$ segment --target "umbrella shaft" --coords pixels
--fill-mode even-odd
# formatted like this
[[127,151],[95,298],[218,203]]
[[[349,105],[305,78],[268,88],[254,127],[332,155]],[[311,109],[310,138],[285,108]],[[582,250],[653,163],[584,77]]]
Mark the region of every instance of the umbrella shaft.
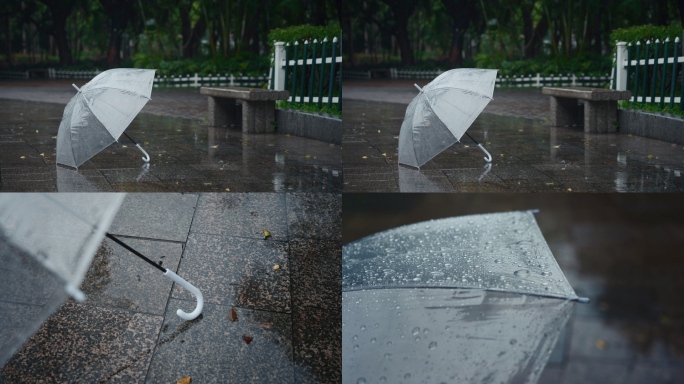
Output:
[[148,258],[137,251],[109,233],[107,233],[106,236],[124,248],[142,259],[152,265],[156,268],[165,273],[166,269],[162,267]]
[[475,141],[475,144],[479,145],[479,143],[471,136],[466,132],[465,133],[474,143]]
[[137,145],[137,142],[134,140],[128,135],[124,132],[123,131],[123,135],[124,135],[132,142],[136,145]]

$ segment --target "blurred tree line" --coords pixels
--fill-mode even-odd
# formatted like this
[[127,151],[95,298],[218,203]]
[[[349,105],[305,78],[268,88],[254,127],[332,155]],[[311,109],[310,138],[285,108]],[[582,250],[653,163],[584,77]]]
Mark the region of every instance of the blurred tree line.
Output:
[[612,50],[609,34],[615,29],[647,24],[662,26],[682,23],[684,19],[684,0],[459,0],[349,0],[341,21],[344,34],[345,66],[352,67],[398,64],[406,67],[430,62],[451,67],[468,66],[488,66],[495,67],[503,61],[538,59],[542,57],[562,60],[608,56]]
[[342,0],[122,0],[1,0],[0,5],[0,43],[4,66],[27,65],[46,62],[57,56],[59,66],[72,66],[76,63],[89,60],[115,67],[121,66],[123,59],[129,66],[134,58],[140,61],[195,59],[202,57],[229,59],[238,57],[263,56],[271,51],[267,36],[272,29],[301,24],[322,25],[338,22]]

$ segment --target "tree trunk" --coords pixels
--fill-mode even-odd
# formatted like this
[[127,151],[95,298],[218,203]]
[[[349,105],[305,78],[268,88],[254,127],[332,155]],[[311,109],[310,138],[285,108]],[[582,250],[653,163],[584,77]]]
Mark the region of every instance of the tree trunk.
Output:
[[12,67],[13,65],[12,47],[11,42],[11,19],[8,15],[7,17],[3,18],[3,25],[5,33],[5,59],[8,65],[8,66]]
[[54,35],[58,50],[59,56],[59,60],[60,66],[68,66],[73,64],[73,60],[69,46],[65,26],[57,24],[57,20],[55,20],[55,26]]
[[452,37],[451,46],[449,54],[449,62],[452,68],[456,68],[461,66],[463,62],[463,51],[464,35],[465,31],[458,28],[454,28],[452,33]]

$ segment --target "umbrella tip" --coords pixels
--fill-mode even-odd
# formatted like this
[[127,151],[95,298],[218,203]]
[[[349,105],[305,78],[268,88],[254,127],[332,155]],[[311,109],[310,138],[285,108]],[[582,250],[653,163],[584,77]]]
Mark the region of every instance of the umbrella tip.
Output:
[[577,297],[576,301],[577,301],[581,303],[590,303],[590,299],[586,297]]
[[414,82],[414,86],[421,92],[423,92],[423,89],[416,84]]

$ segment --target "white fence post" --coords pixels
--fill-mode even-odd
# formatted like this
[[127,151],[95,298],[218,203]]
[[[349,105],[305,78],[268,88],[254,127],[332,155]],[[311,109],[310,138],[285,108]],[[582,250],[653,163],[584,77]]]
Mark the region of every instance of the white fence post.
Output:
[[542,87],[541,80],[541,78],[540,73],[537,73],[536,75],[535,87]]
[[625,63],[627,59],[627,46],[626,42],[618,42],[616,45],[616,77],[615,81],[616,86],[616,90],[627,90],[627,71]]
[[274,45],[274,90],[285,90],[285,67],[283,63],[286,57],[285,46],[285,42],[275,42]]
[[198,87],[200,86],[199,81],[198,73],[194,73],[193,83],[193,87]]

